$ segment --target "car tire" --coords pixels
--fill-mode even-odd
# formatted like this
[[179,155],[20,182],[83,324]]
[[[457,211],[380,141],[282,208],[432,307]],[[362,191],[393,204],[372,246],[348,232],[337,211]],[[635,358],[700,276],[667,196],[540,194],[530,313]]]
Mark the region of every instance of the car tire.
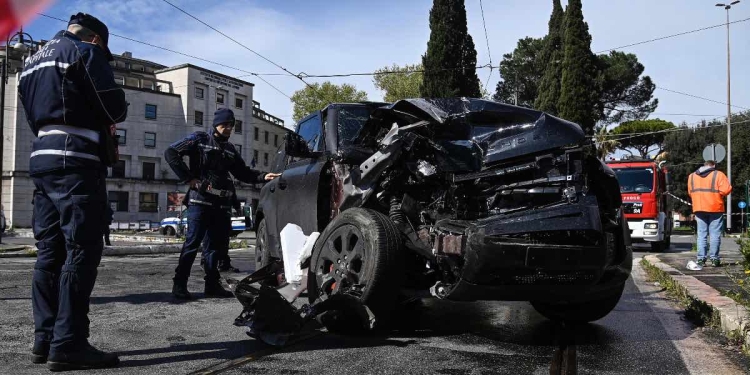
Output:
[[271,263],[272,259],[271,255],[270,250],[267,245],[267,227],[265,219],[262,219],[260,222],[256,231],[255,260],[255,271]]
[[167,226],[164,230],[164,235],[170,236],[174,236],[176,233],[174,228]]
[[[311,304],[321,297],[325,297],[348,290],[349,294],[356,296],[367,306],[375,317],[375,327],[380,328],[387,326],[396,304],[403,275],[400,256],[402,242],[400,233],[392,221],[386,216],[374,210],[359,208],[354,208],[345,211],[336,217],[325,229],[314,246],[310,262],[308,282],[308,297]],[[323,315],[321,320],[330,331],[345,332],[356,332],[345,318],[338,322]]]
[[601,299],[581,303],[569,304],[558,304],[554,303],[530,302],[536,311],[545,317],[553,321],[559,321],[567,323],[578,324],[592,322],[600,319],[606,316],[615,308],[619,301],[624,290],[624,284],[621,285],[616,293]]

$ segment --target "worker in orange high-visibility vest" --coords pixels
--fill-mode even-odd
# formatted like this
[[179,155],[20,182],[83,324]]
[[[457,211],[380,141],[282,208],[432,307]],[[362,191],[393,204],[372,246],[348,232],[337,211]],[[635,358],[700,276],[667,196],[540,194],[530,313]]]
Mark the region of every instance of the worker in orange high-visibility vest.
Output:
[[700,168],[688,177],[688,191],[692,201],[692,208],[697,222],[698,248],[697,262],[701,267],[705,265],[708,237],[710,237],[710,250],[709,257],[712,264],[717,267],[721,265],[719,254],[721,239],[721,233],[725,208],[724,200],[727,195],[731,193],[732,187],[726,175],[720,171],[716,170],[714,161],[709,160]]

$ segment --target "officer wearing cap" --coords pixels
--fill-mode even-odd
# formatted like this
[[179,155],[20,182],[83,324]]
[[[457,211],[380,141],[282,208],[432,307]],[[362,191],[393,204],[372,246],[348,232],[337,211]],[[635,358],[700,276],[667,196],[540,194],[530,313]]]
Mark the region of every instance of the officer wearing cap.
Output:
[[127,109],[124,92],[116,85],[109,62],[113,59],[108,47],[108,30],[104,23],[90,15],[79,13],[70,18],[67,30],[60,31],[37,52],[26,60],[19,84],[19,95],[32,131],[37,138],[33,141],[29,169],[35,188],[33,199],[33,227],[38,253],[33,274],[32,303],[35,326],[35,340],[32,352],[34,363],[47,363],[51,370],[112,367],[120,362],[116,355],[98,350],[88,344],[90,295],[94,286],[103,249],[102,236],[106,202],[105,179],[107,166],[113,164],[111,127],[126,119]]
[[[224,289],[220,282],[218,263],[228,251],[229,239],[231,232],[231,214],[234,185],[230,174],[239,180],[248,183],[258,183],[271,180],[280,175],[273,173],[262,173],[247,166],[234,145],[228,142],[235,123],[235,117],[230,109],[222,108],[215,111],[212,134],[200,131],[170,145],[165,152],[165,159],[178,177],[190,186],[185,199],[188,207],[187,214],[188,230],[175,273],[172,294],[179,299],[193,299],[187,288],[187,281],[198,250],[205,238],[206,245],[203,249],[205,278],[204,295],[210,297],[231,297],[232,293]],[[182,156],[189,156],[189,166],[183,161]]]

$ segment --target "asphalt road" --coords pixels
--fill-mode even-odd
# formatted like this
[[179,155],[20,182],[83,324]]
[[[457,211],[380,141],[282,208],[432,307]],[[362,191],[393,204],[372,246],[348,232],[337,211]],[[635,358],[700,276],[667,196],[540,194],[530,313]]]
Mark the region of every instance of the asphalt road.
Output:
[[[680,309],[668,300],[661,289],[646,279],[639,265],[634,265],[634,273],[616,310],[600,321],[576,329],[559,326],[544,319],[526,302],[493,302],[457,303],[429,300],[401,319],[408,319],[410,330],[392,332],[384,336],[348,337],[324,333],[278,352],[247,337],[242,330],[231,323],[242,308],[235,299],[203,299],[200,269],[195,267],[189,286],[199,299],[184,304],[172,300],[169,293],[176,256],[157,257],[108,257],[103,260],[91,305],[91,342],[97,347],[118,352],[123,360],[120,368],[95,373],[116,374],[181,374],[233,363],[224,373],[233,374],[327,374],[550,374],[550,369],[569,368],[581,374],[747,374],[750,363],[713,333],[696,327],[684,319]],[[30,364],[29,353],[33,334],[29,295],[32,259],[4,259],[0,268],[0,374],[47,374],[46,367]],[[232,251],[237,266],[249,272],[251,255],[248,251]],[[688,238],[675,238],[673,248],[689,247]],[[637,259],[646,253],[638,251]]]

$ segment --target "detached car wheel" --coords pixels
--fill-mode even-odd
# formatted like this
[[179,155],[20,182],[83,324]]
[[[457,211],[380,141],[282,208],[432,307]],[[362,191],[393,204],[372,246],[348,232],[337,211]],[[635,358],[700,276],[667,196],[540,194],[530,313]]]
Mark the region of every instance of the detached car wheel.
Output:
[[620,299],[624,289],[624,283],[616,293],[601,299],[575,304],[563,304],[532,302],[531,303],[535,310],[548,319],[555,321],[561,321],[571,323],[586,323],[598,320],[609,314],[616,306]]
[[[328,225],[316,243],[312,253],[308,281],[308,294],[311,304],[319,299],[326,299],[334,294],[345,293],[356,297],[368,307],[375,317],[377,327],[383,327],[388,321],[397,301],[398,291],[403,275],[400,259],[401,237],[399,231],[388,217],[374,210],[358,208],[354,208],[343,212]],[[332,331],[344,331],[348,326],[344,318],[337,322],[335,318],[326,320],[325,315],[321,321]]]

